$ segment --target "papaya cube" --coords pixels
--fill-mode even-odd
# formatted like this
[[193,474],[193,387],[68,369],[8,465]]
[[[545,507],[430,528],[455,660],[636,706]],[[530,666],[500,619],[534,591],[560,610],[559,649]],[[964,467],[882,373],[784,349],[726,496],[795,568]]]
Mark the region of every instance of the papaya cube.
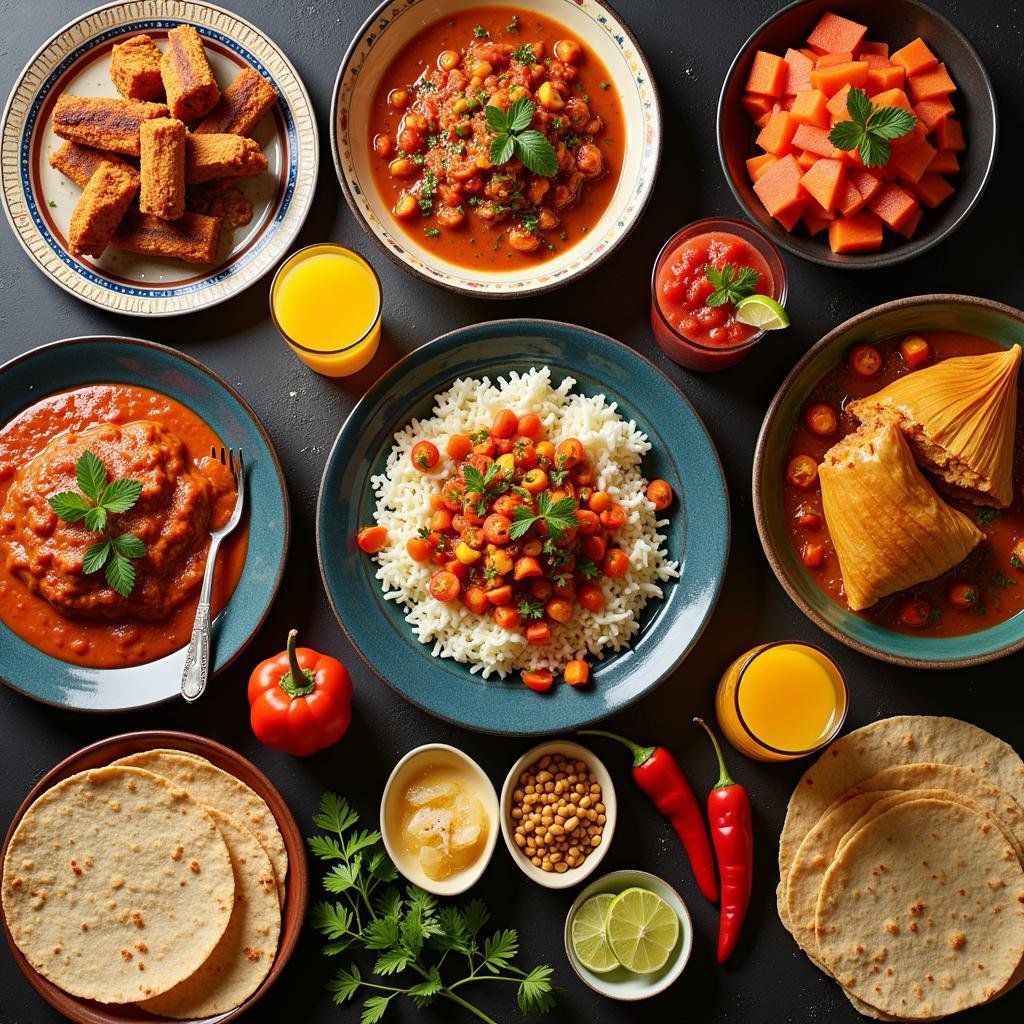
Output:
[[856,59],[864,62],[868,64],[870,70],[893,67],[887,56],[870,52],[866,52],[862,49]]
[[847,107],[849,94],[851,90],[851,85],[845,85],[829,99],[826,106],[831,118],[833,124],[838,121],[851,119]]
[[777,214],[776,218],[779,222],[788,232],[792,232],[795,227],[799,222],[806,207],[806,200],[802,200]]
[[908,74],[907,85],[911,96],[915,103],[947,95],[956,91],[956,87],[949,75],[945,65],[941,63],[934,68],[915,74]]
[[746,168],[751,182],[756,182],[761,175],[778,159],[775,155],[767,153],[750,158],[746,160]]
[[903,67],[909,77],[937,66],[938,61],[922,38],[918,37],[891,55],[892,62]]
[[916,231],[924,212],[922,208],[919,207],[906,222],[901,227],[898,232],[906,238],[910,239]]
[[868,204],[869,210],[875,214],[894,231],[898,231],[907,224],[919,207],[917,199],[910,193],[892,182],[885,182]]
[[822,68],[815,68],[811,73],[811,81],[812,87],[818,89],[831,97],[845,85],[855,86],[863,89],[867,83],[868,67],[867,63],[859,61],[854,61]]
[[903,68],[895,65],[887,65],[883,67],[869,67],[867,85],[866,90],[870,96],[892,89],[902,89],[905,83],[905,72]]
[[910,132],[891,141],[891,145],[894,151],[903,148],[912,148],[918,145],[926,139],[926,132],[923,125],[919,122],[916,122]]
[[814,61],[806,56],[803,52],[791,48],[786,51],[784,58],[787,66],[787,72],[783,91],[785,95],[794,95],[810,89],[810,74],[814,66]]
[[787,73],[786,61],[777,55],[759,49],[755,54],[746,84],[746,92],[777,97],[782,95]]
[[872,97],[872,104],[877,109],[889,106],[897,106],[909,112],[913,112],[910,102],[902,89],[898,88],[893,88],[880,93]]
[[954,191],[953,187],[943,178],[937,174],[931,173],[926,173],[919,179],[914,188],[915,193],[921,202],[929,208],[935,208],[951,196]]
[[783,156],[789,152],[798,124],[791,116],[789,112],[778,109],[772,113],[756,139],[756,144],[764,151],[779,156]]
[[833,146],[829,138],[829,133],[825,129],[801,123],[796,129],[792,139],[794,146],[812,153],[817,156],[839,160],[842,156],[842,152]]
[[759,118],[770,113],[774,105],[772,97],[749,93],[741,97],[741,104],[748,113],[755,121]]
[[805,214],[809,212],[828,221],[835,219],[837,215],[835,210],[830,211],[821,206],[813,197],[808,196],[804,210]]
[[852,53],[843,53],[839,54],[825,54],[819,57],[815,63],[815,67],[820,68],[827,67],[852,62],[854,58]]
[[857,52],[868,30],[865,26],[832,12],[826,12],[809,35],[807,41],[810,47],[820,54]]
[[935,134],[936,144],[940,150],[963,151],[966,147],[961,123],[952,117],[948,117],[937,126]]
[[851,216],[859,212],[866,206],[867,200],[847,177],[837,196],[836,206],[843,216]]
[[873,174],[865,170],[854,168],[847,171],[847,180],[857,188],[866,203],[871,200],[881,187],[881,181]]
[[937,151],[930,143],[925,140],[914,146],[906,146],[892,149],[887,169],[892,172],[895,176],[913,184],[919,181],[928,168]]
[[845,179],[843,162],[835,159],[821,158],[801,177],[800,183],[807,192],[824,210],[831,212],[836,204],[840,189]]
[[797,162],[803,171],[809,170],[820,157],[816,154],[808,150],[800,150],[796,155]]
[[770,216],[776,216],[780,213],[803,201],[806,195],[800,183],[802,172],[795,158],[791,153],[778,160],[765,171],[754,184],[754,190]]
[[868,55],[872,55],[879,56],[888,60],[889,58],[889,44],[885,42],[868,41],[864,40],[861,44],[859,48],[856,52],[858,59],[864,59]]
[[927,169],[927,173],[944,174],[954,174],[958,173],[960,169],[959,162],[956,152],[952,150],[942,150],[940,149]]
[[829,223],[829,240],[831,251],[836,254],[875,251],[881,247],[883,235],[882,223],[878,216],[868,211],[863,211],[853,216],[839,218]]
[[827,127],[830,122],[826,96],[818,90],[807,90],[796,94],[790,112],[792,118],[800,124],[812,125],[821,128]]
[[925,128],[929,133],[935,130],[937,126],[955,111],[954,104],[946,97],[939,97],[932,100],[926,100],[914,105],[913,111]]
[[763,129],[767,124],[772,113],[769,111],[755,118],[754,123],[758,129]]
[[829,226],[830,222],[828,218],[821,216],[813,209],[809,207],[803,211],[802,220],[810,235],[814,237],[823,231]]

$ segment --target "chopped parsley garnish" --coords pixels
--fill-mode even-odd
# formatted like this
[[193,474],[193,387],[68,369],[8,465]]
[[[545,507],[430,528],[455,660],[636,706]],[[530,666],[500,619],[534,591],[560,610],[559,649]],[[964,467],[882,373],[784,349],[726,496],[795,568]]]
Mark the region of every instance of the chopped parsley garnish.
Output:
[[575,500],[567,496],[552,502],[551,494],[543,491],[537,498],[537,514],[533,514],[530,508],[518,505],[514,512],[513,521],[510,531],[510,538],[514,540],[522,538],[538,522],[544,520],[549,536],[557,540],[562,538],[566,530],[578,526],[578,519],[575,512]]
[[582,555],[577,555],[576,570],[587,579],[594,579],[599,575],[600,571],[596,563]]
[[520,219],[521,228],[530,233],[537,233],[539,226],[539,220],[537,215],[533,213],[524,213]]
[[513,15],[509,23],[506,27],[506,32],[512,34],[518,33],[520,26],[520,20],[518,15]]
[[544,607],[540,602],[532,601],[528,599],[524,599],[519,605],[517,609],[520,616],[523,620],[538,619],[543,618],[544,612]]
[[436,228],[427,228],[424,233],[426,237],[430,238],[434,238],[440,236],[440,230]]
[[481,429],[471,434],[469,439],[475,444],[479,444],[484,442],[489,439],[490,433],[487,428],[481,428]]
[[1024,570],[1024,562],[1016,555],[1012,555],[1010,559],[1010,564],[1012,568],[1019,570]]
[[712,307],[721,306],[728,302],[737,303],[742,299],[753,294],[760,279],[760,274],[751,267],[741,267],[738,271],[732,263],[726,263],[720,270],[709,265],[704,268],[707,279],[713,285],[715,290],[705,300],[707,306]]
[[428,169],[424,173],[421,184],[418,204],[423,214],[429,216],[433,211],[434,203],[434,199],[437,189],[437,178],[433,171]]
[[554,177],[558,170],[557,155],[550,141],[540,132],[530,127],[536,108],[532,101],[524,97],[512,103],[507,112],[493,105],[488,105],[485,112],[489,129],[495,134],[490,146],[489,157],[494,166],[500,166],[517,157],[530,172],[547,177]]
[[610,84],[606,81],[601,81],[599,84],[599,88],[603,90],[607,90],[610,88]]
[[513,50],[511,55],[514,60],[522,64],[531,65],[536,62],[536,54],[531,44],[524,44]]
[[474,36],[479,39],[489,38],[490,33],[486,30],[480,24],[476,24],[473,30]]
[[563,141],[567,148],[572,149],[579,145],[581,141],[580,136],[574,132],[570,132],[564,137]]
[[978,509],[976,516],[977,524],[982,527],[990,525],[994,522],[1002,517],[1002,510],[993,507],[983,506]]

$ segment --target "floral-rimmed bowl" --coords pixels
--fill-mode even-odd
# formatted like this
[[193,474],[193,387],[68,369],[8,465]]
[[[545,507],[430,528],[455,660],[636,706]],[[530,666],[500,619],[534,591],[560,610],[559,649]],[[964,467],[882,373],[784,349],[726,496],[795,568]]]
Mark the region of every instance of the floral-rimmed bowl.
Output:
[[385,0],[360,27],[341,64],[335,85],[330,123],[332,149],[337,175],[348,204],[366,232],[390,259],[416,276],[456,292],[490,298],[514,298],[553,290],[584,274],[603,262],[623,241],[639,219],[653,190],[662,148],[662,121],[658,96],[651,69],[634,36],[618,16],[603,0],[535,0],[530,5],[512,4],[515,9],[562,24],[602,60],[619,94],[628,136],[619,181],[607,209],[582,240],[556,256],[530,267],[499,272],[465,268],[442,258],[399,228],[373,180],[369,139],[369,121],[374,91],[392,59],[422,28],[448,13],[482,6],[480,0]]
[[[213,4],[191,0],[119,0],[75,18],[43,43],[16,79],[0,122],[2,203],[13,232],[34,265],[60,287],[89,304],[128,315],[173,316],[213,306],[239,293],[272,269],[291,246],[310,210],[318,172],[318,136],[312,105],[302,81],[280,47],[248,21]],[[278,102],[252,132],[268,160],[268,170],[240,183],[239,189],[254,211],[248,225],[222,229],[216,263],[206,266],[109,249],[98,259],[70,255],[67,246],[68,226],[80,189],[49,165],[48,156],[63,142],[51,131],[50,115],[59,94],[119,96],[108,74],[113,46],[139,33],[150,34],[159,48],[165,47],[168,31],[181,23],[197,29],[218,84],[224,89],[243,68],[251,68],[269,80],[278,93]]]

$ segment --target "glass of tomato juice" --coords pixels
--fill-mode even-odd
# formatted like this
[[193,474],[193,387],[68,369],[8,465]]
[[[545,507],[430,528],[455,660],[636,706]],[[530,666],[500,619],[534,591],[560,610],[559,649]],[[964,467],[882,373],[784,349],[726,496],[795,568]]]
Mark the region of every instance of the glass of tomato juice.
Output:
[[656,340],[670,359],[691,370],[708,371],[723,369],[740,361],[764,335],[764,330],[736,322],[732,302],[709,307],[705,301],[715,289],[704,269],[709,266],[720,270],[728,264],[732,265],[734,278],[742,268],[749,267],[759,274],[755,292],[769,296],[784,305],[787,293],[786,270],[779,250],[769,238],[748,224],[731,218],[707,218],[690,224],[673,235],[664,245],[656,261],[652,276],[651,324]]

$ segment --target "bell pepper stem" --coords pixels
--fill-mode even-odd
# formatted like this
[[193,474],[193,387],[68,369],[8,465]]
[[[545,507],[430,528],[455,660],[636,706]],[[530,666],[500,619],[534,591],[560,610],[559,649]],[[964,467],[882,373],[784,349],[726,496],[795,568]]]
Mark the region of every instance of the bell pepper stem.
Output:
[[636,768],[641,766],[653,756],[656,750],[655,746],[642,746],[618,734],[599,730],[578,730],[578,735],[596,735],[614,740],[627,747],[633,753],[633,767]]
[[692,720],[701,726],[708,735],[714,747],[718,761],[720,772],[719,780],[712,789],[720,789],[729,787],[735,785],[727,769],[720,745],[714,733],[708,725],[700,717],[696,717]]
[[296,654],[297,630],[293,629],[288,632],[286,649],[289,666],[289,671],[278,680],[281,687],[291,698],[308,696],[315,688],[316,682],[315,673],[308,669],[303,669],[300,665]]

